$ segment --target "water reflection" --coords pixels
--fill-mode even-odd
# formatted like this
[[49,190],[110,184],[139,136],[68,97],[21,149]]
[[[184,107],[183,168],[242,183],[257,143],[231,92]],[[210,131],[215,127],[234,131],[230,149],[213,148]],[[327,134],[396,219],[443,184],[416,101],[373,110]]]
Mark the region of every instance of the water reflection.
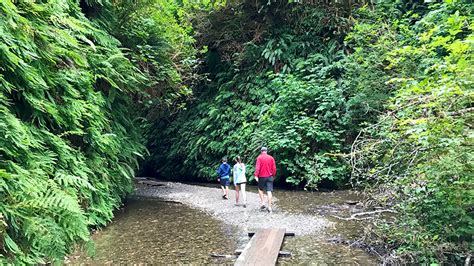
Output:
[[235,249],[239,232],[233,227],[226,225],[204,213],[180,204],[165,202],[159,200],[146,198],[132,198],[126,204],[126,208],[116,213],[114,221],[102,231],[94,235],[96,246],[96,253],[93,258],[89,258],[83,253],[74,254],[79,258],[73,258],[70,263],[103,264],[128,264],[132,263],[161,264],[178,263],[182,264],[197,263],[225,263],[224,259],[211,258],[210,253],[216,253],[227,254]]
[[293,238],[287,237],[282,248],[284,250],[291,251],[292,255],[291,257],[280,258],[279,263],[283,265],[306,264],[329,265],[376,265],[377,262],[373,256],[371,256],[364,251],[360,249],[351,248],[345,245],[333,244],[327,242],[321,239],[321,237],[316,235],[308,235],[310,236],[295,237]]
[[377,265],[377,261],[375,257],[358,248],[352,248],[348,246],[339,244],[329,243],[326,239],[333,238],[357,238],[362,232],[364,226],[361,222],[355,221],[342,221],[335,218],[331,215],[345,216],[358,207],[347,203],[354,203],[363,200],[363,196],[355,191],[347,190],[342,191],[322,192],[278,190],[274,193],[279,200],[277,204],[283,211],[291,213],[301,213],[319,215],[326,217],[334,223],[333,227],[323,232],[312,235],[291,238],[287,237],[284,242],[283,249],[291,251],[294,256],[287,258],[280,258],[279,263],[284,265],[305,264],[330,265]]

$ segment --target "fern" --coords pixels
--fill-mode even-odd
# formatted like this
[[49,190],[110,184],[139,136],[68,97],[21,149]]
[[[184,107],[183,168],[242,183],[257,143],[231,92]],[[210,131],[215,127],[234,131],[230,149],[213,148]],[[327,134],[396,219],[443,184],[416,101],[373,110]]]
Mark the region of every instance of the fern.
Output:
[[119,47],[116,39],[87,19],[81,11],[76,1],[64,0],[41,2],[0,0],[0,263],[41,264],[62,260],[76,243],[90,243],[89,228],[106,224],[113,216],[112,212],[132,189],[133,167],[136,163],[137,154],[142,154],[144,150],[137,127],[132,117],[130,94],[139,90],[145,78],[133,65]]

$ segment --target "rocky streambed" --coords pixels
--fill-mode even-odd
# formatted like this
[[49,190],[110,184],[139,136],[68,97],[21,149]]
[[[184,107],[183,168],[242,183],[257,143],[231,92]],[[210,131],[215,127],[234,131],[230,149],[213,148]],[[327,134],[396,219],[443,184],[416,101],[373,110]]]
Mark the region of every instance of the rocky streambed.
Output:
[[[377,258],[354,246],[345,244],[344,239],[354,239],[361,234],[364,224],[357,221],[348,221],[334,218],[334,216],[350,217],[351,213],[360,211],[361,198],[353,191],[314,192],[279,190],[275,190],[276,205],[272,214],[259,210],[259,200],[256,187],[250,186],[247,193],[247,208],[235,204],[234,191],[231,191],[229,200],[222,200],[221,191],[217,184],[202,184],[196,185],[139,179],[134,195],[127,199],[123,208],[115,212],[115,218],[108,226],[94,233],[95,252],[89,253],[83,250],[78,250],[67,258],[66,263],[95,265],[136,264],[231,264],[235,261],[234,250],[243,248],[249,240],[248,232],[261,228],[280,227],[296,233],[296,237],[286,237],[282,249],[291,252],[292,256],[279,259],[278,264],[373,265],[378,263]],[[212,254],[226,255],[216,259]]]
[[198,186],[172,182],[158,182],[154,181],[153,185],[141,185],[136,188],[135,195],[140,196],[155,197],[182,203],[205,212],[219,220],[231,225],[237,226],[244,230],[248,230],[252,231],[261,228],[285,228],[289,231],[295,232],[298,235],[306,235],[320,232],[331,226],[331,222],[322,216],[290,213],[280,208],[278,202],[278,193],[276,193],[274,210],[271,214],[265,211],[259,210],[259,198],[257,192],[247,191],[247,205],[245,209],[242,204],[236,205],[234,191],[230,191],[230,200],[223,200],[220,188]]

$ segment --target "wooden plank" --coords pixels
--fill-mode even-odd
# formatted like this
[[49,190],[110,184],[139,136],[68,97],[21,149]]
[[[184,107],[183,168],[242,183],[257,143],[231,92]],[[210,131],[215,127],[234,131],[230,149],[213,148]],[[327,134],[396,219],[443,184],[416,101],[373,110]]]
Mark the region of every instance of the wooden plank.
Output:
[[261,229],[255,234],[246,246],[241,254],[236,261],[234,265],[275,265],[278,258],[279,252],[285,235],[286,229]]

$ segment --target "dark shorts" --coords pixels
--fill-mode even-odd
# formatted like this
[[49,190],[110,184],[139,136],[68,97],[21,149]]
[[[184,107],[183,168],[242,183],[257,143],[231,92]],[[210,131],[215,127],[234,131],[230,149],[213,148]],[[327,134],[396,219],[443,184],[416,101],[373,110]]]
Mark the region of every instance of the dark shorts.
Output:
[[273,191],[273,177],[259,177],[258,180],[258,189],[261,190],[269,191]]
[[222,179],[221,177],[220,181],[220,185],[223,186],[229,186],[230,184],[230,179],[228,178]]

